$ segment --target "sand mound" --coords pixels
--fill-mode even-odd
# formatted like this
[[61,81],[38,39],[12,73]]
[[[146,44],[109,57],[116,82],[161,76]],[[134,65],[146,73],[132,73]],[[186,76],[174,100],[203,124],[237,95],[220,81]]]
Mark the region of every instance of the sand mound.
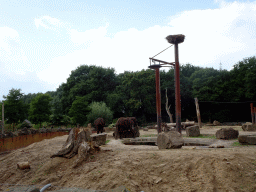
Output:
[[[100,152],[91,156],[88,161],[75,169],[71,166],[77,157],[69,159],[58,157],[51,159],[50,156],[59,150],[68,137],[66,135],[52,139],[47,139],[24,148],[16,150],[4,155],[0,155],[0,183],[31,185],[45,185],[49,183],[56,186],[69,187],[75,187],[87,189],[102,190],[107,190],[123,185],[131,191],[165,191],[163,192],[173,191],[256,191],[256,152],[255,147],[247,147],[216,149],[192,149],[188,147],[183,147],[183,149],[163,150],[158,150],[157,146],[138,146],[124,145],[118,140],[112,140],[106,145],[102,147]],[[30,170],[18,170],[16,164],[22,161],[29,161],[31,168]],[[4,185],[0,186],[0,191],[8,187]]]

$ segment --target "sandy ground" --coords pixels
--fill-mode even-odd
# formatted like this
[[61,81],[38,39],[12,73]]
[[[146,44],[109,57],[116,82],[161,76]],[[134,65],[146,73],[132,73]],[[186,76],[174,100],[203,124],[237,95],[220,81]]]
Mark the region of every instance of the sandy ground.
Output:
[[[47,139],[24,148],[15,150],[8,154],[0,155],[0,183],[10,184],[31,185],[45,185],[49,183],[55,186],[67,187],[75,187],[87,189],[102,190],[108,190],[122,185],[131,191],[157,192],[158,191],[169,192],[182,191],[186,192],[205,191],[256,191],[256,146],[246,146],[229,148],[211,149],[202,149],[198,150],[193,147],[186,146],[181,149],[163,150],[158,150],[157,146],[142,145],[138,146],[125,145],[119,140],[114,140],[110,132],[108,135],[109,143],[101,147],[101,151],[93,156],[76,169],[71,168],[72,163],[76,160],[76,156],[71,159],[67,159],[59,157],[51,159],[50,156],[61,148],[68,136],[63,136],[52,139]],[[31,168],[30,170],[21,170],[17,169],[17,162],[29,161]],[[157,134],[156,130],[150,130],[146,132],[141,131],[141,135],[146,135]],[[212,128],[204,128],[201,132],[209,133],[214,132]],[[0,184],[0,191],[4,191],[8,186]],[[58,190],[58,187],[52,188],[48,191]]]

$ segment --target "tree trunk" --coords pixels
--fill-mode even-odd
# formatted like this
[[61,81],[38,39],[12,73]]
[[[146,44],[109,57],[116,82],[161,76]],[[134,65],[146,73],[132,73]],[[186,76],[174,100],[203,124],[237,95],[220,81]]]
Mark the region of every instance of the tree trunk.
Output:
[[87,160],[90,154],[94,154],[95,152],[100,150],[99,144],[95,141],[92,141],[90,136],[92,133],[91,129],[85,128],[73,128],[70,132],[68,137],[65,143],[60,151],[51,156],[51,158],[58,157],[72,158],[73,157],[77,154],[78,154],[78,158],[77,159],[73,165],[73,169],[74,168],[80,165],[83,161]]
[[166,110],[168,115],[170,119],[170,123],[173,123],[173,118],[171,112],[170,114],[170,110],[171,104],[168,108],[168,101],[167,92],[167,88],[166,91]]

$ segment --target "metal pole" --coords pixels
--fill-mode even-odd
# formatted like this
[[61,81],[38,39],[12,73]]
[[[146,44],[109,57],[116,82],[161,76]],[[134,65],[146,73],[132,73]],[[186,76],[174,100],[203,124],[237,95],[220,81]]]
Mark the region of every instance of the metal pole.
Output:
[[254,107],[254,116],[255,120],[254,118],[254,124],[256,124],[256,107]]
[[181,106],[180,89],[180,83],[179,66],[178,49],[178,43],[175,43],[175,91],[176,107],[176,129],[180,134],[181,132]]
[[160,77],[159,68],[155,68],[155,72],[156,86],[156,100],[157,116],[157,121],[158,129],[158,133],[161,133],[162,132],[161,127],[161,102],[160,87]]
[[198,123],[199,128],[202,128],[201,119],[199,107],[198,100],[199,99],[195,98],[195,102],[197,115]]
[[2,105],[2,134],[4,134],[4,102]]
[[254,110],[253,103],[250,103],[251,111],[252,124],[256,123],[255,122],[254,119]]

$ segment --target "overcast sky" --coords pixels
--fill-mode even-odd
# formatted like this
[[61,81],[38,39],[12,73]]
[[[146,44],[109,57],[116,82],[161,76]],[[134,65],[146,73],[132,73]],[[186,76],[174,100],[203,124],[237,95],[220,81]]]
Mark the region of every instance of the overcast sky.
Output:
[[[61,83],[66,81],[72,71],[82,64],[94,65],[114,68],[117,74],[126,71],[136,71],[149,68],[149,58],[163,50],[170,45],[165,38],[169,35],[184,34],[186,39],[179,47],[180,64],[189,63],[196,66],[219,68],[221,61],[223,69],[230,70],[233,65],[244,58],[254,56],[256,43],[256,1],[186,0],[136,0],[79,0],[12,0],[6,1],[0,0],[0,101],[3,95],[8,95],[10,88],[21,89],[24,94],[51,91],[55,91]],[[155,58],[174,63],[174,48],[172,47]]]

